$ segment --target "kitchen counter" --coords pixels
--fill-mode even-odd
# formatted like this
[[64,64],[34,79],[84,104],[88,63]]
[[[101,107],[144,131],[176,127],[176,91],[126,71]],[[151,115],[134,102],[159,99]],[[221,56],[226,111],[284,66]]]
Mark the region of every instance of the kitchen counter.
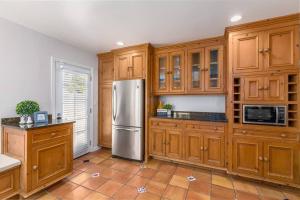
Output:
[[38,123],[28,124],[20,125],[19,122],[19,117],[14,117],[16,118],[5,118],[1,119],[1,125],[4,127],[9,127],[21,129],[26,130],[30,130],[34,129],[47,127],[59,125],[63,124],[74,123],[75,121],[60,120],[54,119],[55,120],[50,119],[49,118],[48,123]]
[[187,120],[203,121],[220,122],[227,122],[227,119],[225,113],[221,113],[205,112],[183,112],[175,111],[177,112],[173,112],[171,116],[152,116],[153,118],[168,119]]

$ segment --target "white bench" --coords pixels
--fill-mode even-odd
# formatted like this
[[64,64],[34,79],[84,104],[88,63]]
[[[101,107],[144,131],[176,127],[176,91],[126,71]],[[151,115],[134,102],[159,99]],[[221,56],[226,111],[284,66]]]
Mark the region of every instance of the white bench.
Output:
[[19,190],[20,180],[20,169],[21,162],[18,160],[2,154],[0,154],[0,199],[7,199],[17,194],[18,194]]

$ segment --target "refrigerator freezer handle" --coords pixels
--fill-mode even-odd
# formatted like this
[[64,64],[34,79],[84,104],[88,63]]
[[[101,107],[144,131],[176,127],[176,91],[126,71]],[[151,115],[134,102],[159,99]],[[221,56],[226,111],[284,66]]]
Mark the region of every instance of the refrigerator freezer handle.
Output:
[[113,102],[113,120],[117,119],[116,118],[116,109],[117,105],[116,107],[117,99],[116,91],[116,87],[114,84],[113,89],[113,98],[112,96]]

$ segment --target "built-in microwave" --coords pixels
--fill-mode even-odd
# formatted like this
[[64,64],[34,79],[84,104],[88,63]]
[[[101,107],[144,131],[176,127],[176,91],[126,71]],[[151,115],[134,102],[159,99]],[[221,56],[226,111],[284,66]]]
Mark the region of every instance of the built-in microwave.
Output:
[[275,125],[282,126],[286,125],[286,117],[287,119],[286,112],[286,106],[284,105],[243,105],[243,123],[250,124],[258,124]]

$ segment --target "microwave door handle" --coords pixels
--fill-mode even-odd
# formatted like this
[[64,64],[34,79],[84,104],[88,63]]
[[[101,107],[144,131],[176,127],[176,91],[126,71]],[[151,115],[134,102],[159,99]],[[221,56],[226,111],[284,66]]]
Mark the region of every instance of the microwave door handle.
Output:
[[279,111],[277,106],[276,108],[276,124],[278,124],[279,118]]

